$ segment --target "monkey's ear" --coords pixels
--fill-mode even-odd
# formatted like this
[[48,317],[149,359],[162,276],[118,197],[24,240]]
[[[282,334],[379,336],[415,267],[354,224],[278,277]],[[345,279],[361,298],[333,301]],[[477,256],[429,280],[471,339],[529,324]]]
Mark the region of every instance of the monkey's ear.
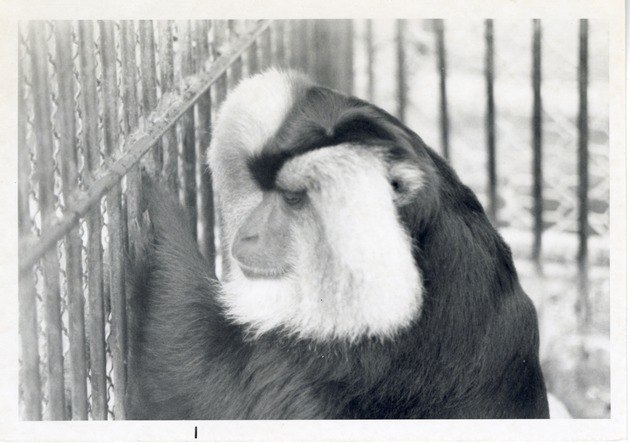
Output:
[[401,161],[396,160],[389,162],[388,168],[388,178],[395,194],[395,204],[399,207],[409,204],[414,201],[419,192],[427,185],[424,171],[418,166],[411,162],[405,160]]

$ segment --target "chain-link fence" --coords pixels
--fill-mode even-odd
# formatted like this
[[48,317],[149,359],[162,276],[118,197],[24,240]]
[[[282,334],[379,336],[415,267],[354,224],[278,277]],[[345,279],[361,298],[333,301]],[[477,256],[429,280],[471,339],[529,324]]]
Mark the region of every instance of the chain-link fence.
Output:
[[[202,253],[213,261],[217,252],[211,182],[203,161],[216,111],[230,88],[244,76],[272,66],[297,68],[310,74],[316,81],[370,100],[398,116],[452,162],[465,183],[472,187],[514,250],[525,286],[543,314],[546,306],[562,306],[580,332],[608,335],[607,303],[608,167],[607,36],[604,22],[497,21],[493,22],[297,20],[289,21],[129,21],[23,22],[19,34],[19,61],[20,415],[22,419],[124,419],[128,306],[125,293],[126,257],[133,257],[144,223],[140,169],[162,176],[197,223],[195,229]],[[602,413],[575,408],[573,414],[597,416]],[[552,297],[564,291],[570,295],[557,304]],[[543,321],[543,355],[555,345],[546,343]],[[555,264],[563,264],[562,273],[555,273]],[[558,282],[567,282],[560,290],[553,290]]]

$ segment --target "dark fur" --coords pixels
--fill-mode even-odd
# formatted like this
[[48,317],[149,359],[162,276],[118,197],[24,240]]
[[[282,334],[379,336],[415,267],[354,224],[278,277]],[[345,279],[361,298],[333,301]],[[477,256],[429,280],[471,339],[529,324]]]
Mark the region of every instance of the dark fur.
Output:
[[299,102],[262,157],[249,163],[255,178],[271,187],[283,159],[295,153],[298,145],[308,150],[345,141],[389,146],[393,157],[405,156],[421,164],[429,183],[412,204],[401,209],[401,218],[415,242],[415,259],[424,276],[425,295],[422,314],[412,326],[390,341],[367,340],[351,345],[342,342],[323,344],[291,338],[276,332],[251,341],[242,328],[227,321],[215,297],[218,287],[209,266],[199,252],[177,201],[153,189],[149,198],[149,213],[154,235],[137,267],[137,279],[132,297],[136,300],[127,407],[129,418],[184,419],[296,418],[548,418],[546,392],[538,358],[538,333],[535,309],[519,285],[509,249],[491,225],[473,193],[459,181],[452,169],[413,133],[383,111],[354,98],[348,98],[323,88],[315,88]]

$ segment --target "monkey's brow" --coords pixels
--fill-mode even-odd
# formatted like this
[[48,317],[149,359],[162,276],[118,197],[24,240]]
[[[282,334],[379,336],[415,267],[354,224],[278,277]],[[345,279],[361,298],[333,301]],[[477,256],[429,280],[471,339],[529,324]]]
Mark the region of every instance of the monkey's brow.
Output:
[[252,178],[259,184],[262,189],[267,191],[275,188],[275,183],[278,173],[286,161],[295,155],[289,151],[279,151],[281,152],[265,153],[254,156],[248,159],[247,165]]
[[265,190],[273,189],[279,172],[288,160],[316,149],[347,143],[352,144],[360,144],[368,147],[373,145],[386,150],[388,159],[393,160],[402,160],[405,156],[405,149],[398,145],[404,142],[403,131],[397,125],[397,121],[381,110],[356,98],[343,96],[325,88],[318,87],[307,90],[302,99],[297,101],[286,120],[282,123],[274,137],[264,145],[259,153],[248,159],[247,165],[253,179]]

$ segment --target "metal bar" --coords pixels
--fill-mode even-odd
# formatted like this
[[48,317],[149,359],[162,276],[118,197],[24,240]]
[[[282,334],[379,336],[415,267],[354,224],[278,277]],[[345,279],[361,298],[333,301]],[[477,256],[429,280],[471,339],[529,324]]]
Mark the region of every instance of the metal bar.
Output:
[[406,27],[406,21],[399,19],[396,22],[396,58],[397,90],[398,107],[397,116],[403,123],[406,119],[407,99],[407,92],[406,61],[405,45]]
[[589,173],[588,164],[589,149],[588,144],[589,133],[588,116],[588,74],[589,69],[588,60],[588,27],[589,23],[587,19],[581,19],[579,23],[579,61],[578,76],[579,98],[578,125],[578,236],[579,242],[577,258],[578,263],[579,289],[580,298],[579,305],[579,312],[582,330],[590,324],[591,316],[588,298],[589,289],[588,268],[588,239],[589,233],[588,210]]
[[[141,77],[143,97],[143,112],[146,120],[157,106],[157,84],[155,50],[153,22],[149,20],[139,20],[139,34],[141,66]],[[153,165],[156,171],[161,171],[163,162],[162,145],[159,139],[155,145],[153,151]]]
[[[352,69],[352,63],[351,46],[349,46],[348,37],[350,26],[350,21],[340,20],[315,20],[314,27],[313,41],[315,42],[314,49],[314,60],[313,64],[314,72],[313,78],[318,82],[326,86],[347,92],[351,91],[351,81],[350,76]],[[338,63],[337,57],[346,58],[343,63]]]
[[41,402],[42,398],[39,367],[38,336],[36,306],[36,292],[32,272],[19,272],[19,323],[20,357],[19,382],[20,398],[23,407],[21,420],[42,420]]
[[268,28],[264,33],[261,38],[262,56],[262,61],[261,65],[263,70],[271,66],[272,60],[272,41],[271,28]]
[[354,29],[353,20],[343,20],[344,24],[342,28],[341,44],[344,50],[343,57],[344,64],[342,67],[341,75],[344,80],[343,90],[348,94],[352,94],[354,89]]
[[[205,162],[206,151],[209,147],[211,139],[211,110],[212,104],[209,90],[202,94],[197,102],[198,127],[197,162],[197,175],[199,179],[199,215],[200,225],[199,242],[201,252],[211,265],[211,269],[215,270],[214,223],[214,210],[212,186],[209,168]],[[207,35],[208,27],[206,22],[198,22],[196,28],[196,56],[199,66],[204,66],[204,62],[210,57]]]
[[441,133],[442,153],[446,160],[450,160],[450,143],[449,139],[450,127],[448,112],[447,87],[447,68],[444,31],[444,20],[434,20],[434,28],[436,39],[436,49],[438,60],[438,71],[440,78],[440,121]]
[[[36,293],[33,272],[32,268],[19,272],[19,323],[20,357],[19,384],[22,419],[27,420],[42,420],[42,409],[41,402],[42,398],[39,365],[39,345],[36,303]],[[30,189],[29,180],[30,169],[29,148],[26,137],[28,119],[24,93],[24,75],[22,71],[22,61],[20,60],[18,67],[18,158],[19,165],[18,172],[18,212],[19,234],[21,238],[31,231],[31,224],[29,202],[29,193]]]
[[250,76],[257,73],[259,70],[258,47],[257,41],[253,41],[247,53],[247,65],[248,75]]
[[[69,318],[69,330],[72,408],[72,419],[87,420],[87,379],[84,308],[81,240],[78,225],[68,233],[65,240],[66,254],[66,266]],[[78,186],[75,108],[74,98],[75,94],[72,53],[71,26],[70,21],[57,21],[55,27],[55,33],[57,64],[57,73],[59,97],[57,116],[57,128],[59,135],[61,155],[62,191],[66,203],[72,199],[72,193]]]
[[[230,74],[229,79],[229,84],[231,90],[238,84],[242,77],[242,58],[239,58],[234,61],[229,70]],[[235,20],[230,20],[228,24],[228,30],[229,34],[228,37],[228,41],[231,41],[236,38],[237,35],[235,31]]]
[[288,46],[289,52],[289,59],[288,66],[294,69],[299,69],[300,57],[300,48],[301,42],[300,35],[301,37],[300,20],[288,20],[287,22],[288,32],[290,37]]
[[[225,22],[214,20],[212,25],[213,35],[213,52],[215,59],[221,55],[219,52],[220,48],[224,45],[226,39],[225,26]],[[215,107],[219,107],[223,102],[227,95],[227,75],[223,74],[219,78],[214,86],[215,90],[214,98],[215,97],[214,103]],[[265,35],[269,35],[270,29],[268,28],[264,34]],[[263,62],[268,64],[270,59],[265,60],[263,56]]]
[[301,19],[294,21],[298,24],[299,30],[297,39],[299,55],[298,63],[297,67],[303,72],[307,73],[309,70],[309,56],[311,52],[311,42],[309,38],[309,20]]
[[333,46],[332,37],[332,27],[331,20],[313,20],[313,51],[312,76],[316,82],[329,87],[333,87],[334,83],[331,66],[333,62],[329,56],[329,49]]
[[[116,419],[124,419],[125,415],[123,399],[124,399],[126,380],[126,317],[125,310],[126,306],[124,280],[124,267],[123,224],[121,202],[121,187],[118,182],[109,192],[107,196],[108,226],[109,244],[108,242],[111,313],[111,323],[110,348],[113,360],[114,394],[115,398],[114,413]],[[114,23],[108,20],[99,22],[100,27],[101,59],[103,72],[102,87],[104,106],[104,132],[105,152],[108,158],[119,151],[120,138],[118,122],[118,99],[117,74]]]
[[533,114],[532,129],[533,133],[532,137],[533,143],[533,193],[534,233],[533,258],[538,264],[541,257],[541,252],[543,225],[543,188],[542,184],[543,180],[542,159],[542,102],[541,89],[542,77],[541,73],[542,67],[541,42],[541,24],[539,19],[533,19],[533,62],[532,69],[533,92]]
[[[160,40],[159,48],[160,50],[160,66],[161,86],[162,96],[168,92],[172,92],[174,87],[174,59],[173,36],[173,21],[159,21],[158,25]],[[164,161],[164,175],[168,186],[175,194],[178,190],[178,156],[177,133],[176,127],[173,126],[166,131],[163,139],[165,156]]]
[[317,37],[317,32],[316,25],[319,20],[306,20],[305,27],[307,31],[308,40],[306,48],[307,48],[307,68],[306,72],[313,78],[316,78],[316,72],[317,68],[316,66],[318,58],[317,47],[313,45],[313,41],[316,41]]
[[366,41],[367,63],[367,74],[368,80],[367,91],[368,99],[371,103],[374,99],[374,53],[373,30],[373,20],[369,19],[366,22]]
[[274,52],[274,64],[279,67],[286,67],[286,56],[285,33],[285,25],[284,20],[278,20],[274,22],[273,31],[274,36],[273,36],[275,45]]
[[486,111],[486,134],[488,154],[488,178],[489,216],[492,222],[496,224],[497,220],[497,183],[496,160],[496,141],[495,118],[494,83],[494,33],[493,20],[485,19],[485,33],[486,51],[485,70],[487,106]]
[[[218,50],[224,43],[226,38],[224,25],[226,23],[222,21],[213,21],[213,51],[215,55],[218,54]],[[218,109],[225,100],[227,96],[227,75],[223,74],[215,85],[214,98],[214,103],[215,109]],[[269,66],[271,59],[271,28],[269,27],[264,33],[262,38],[263,42],[262,48],[263,54],[262,60],[263,66]],[[229,252],[226,247],[227,242],[221,242],[222,250],[221,259],[222,275],[225,276],[229,269]],[[223,227],[221,212],[221,208],[217,205],[215,212],[215,226]],[[221,231],[220,236],[224,234]],[[214,270],[216,270],[216,261],[215,266]]]
[[[197,237],[197,222],[198,214],[196,200],[196,162],[195,155],[196,151],[195,122],[195,118],[194,107],[190,107],[184,114],[181,119],[182,149],[182,176],[183,204],[187,211],[190,219],[194,237]],[[195,71],[194,60],[192,52],[192,34],[190,21],[186,21],[179,30],[179,42],[182,46],[181,69],[182,75],[186,77],[194,74]]]
[[[66,208],[65,225],[55,225],[59,228],[68,227],[67,230],[59,231],[58,236],[62,236],[78,223],[79,217],[84,216],[95,206],[95,211],[91,211],[87,218],[88,234],[88,322],[92,419],[107,419],[104,323],[103,303],[102,246],[101,242],[102,220],[99,205],[103,192],[94,198],[81,214],[73,213],[72,208],[80,204],[80,191],[77,189],[77,195]],[[85,153],[86,170],[91,174],[99,167],[100,159],[98,136],[98,110],[96,81],[95,41],[92,21],[79,21],[79,49],[81,72],[82,97],[81,106]],[[43,237],[38,247],[46,248],[50,241]]]
[[[122,92],[125,132],[127,136],[131,134],[139,127],[139,109],[137,85],[136,52],[136,34],[134,22],[130,20],[121,21],[120,28],[122,76]],[[126,208],[126,221],[128,245],[128,252],[131,260],[135,259],[141,236],[141,196],[142,188],[140,167],[136,166],[127,173]]]
[[[154,142],[160,137],[195,103],[197,99],[223,75],[232,62],[247,50],[249,44],[267,29],[270,22],[265,20],[249,35],[241,37],[230,51],[215,61],[209,71],[188,79],[188,86],[181,95],[168,97],[160,103],[148,126],[126,138],[127,147],[117,160],[99,169],[94,175],[95,177],[87,191],[76,190],[76,196],[61,218],[57,219],[47,234],[36,240],[31,236],[20,240],[20,269],[27,269],[37,261],[47,249],[68,233],[70,229],[98,203],[103,195],[118,183],[149,149]],[[98,144],[86,145],[97,148]],[[82,80],[84,93],[86,83]],[[82,49],[87,43],[81,43]],[[83,116],[92,116],[84,113]]]
[[237,86],[240,81],[242,77],[242,59],[238,58],[230,68],[229,85],[230,90]]
[[[43,22],[33,20],[29,27],[29,38],[32,51],[32,59],[34,111],[37,145],[37,176],[39,188],[39,203],[42,220],[42,235],[48,232],[55,219],[54,187],[53,130],[50,118],[51,114],[50,92],[48,85],[48,50]],[[43,254],[43,262],[47,358],[48,386],[49,390],[48,409],[51,420],[65,420],[64,368],[63,363],[61,307],[59,280],[59,262],[56,249],[54,245]]]

